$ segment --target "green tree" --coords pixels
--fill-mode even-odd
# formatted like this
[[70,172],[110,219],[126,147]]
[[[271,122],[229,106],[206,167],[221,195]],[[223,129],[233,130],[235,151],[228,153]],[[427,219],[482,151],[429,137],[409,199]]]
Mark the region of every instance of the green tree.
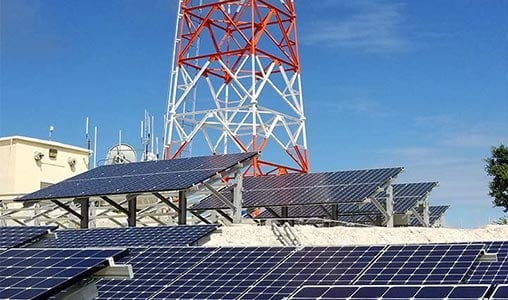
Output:
[[486,159],[486,170],[488,174],[493,177],[489,185],[490,189],[489,195],[494,198],[493,202],[495,206],[504,207],[504,212],[508,212],[508,148],[502,144],[500,146],[492,148],[491,157]]

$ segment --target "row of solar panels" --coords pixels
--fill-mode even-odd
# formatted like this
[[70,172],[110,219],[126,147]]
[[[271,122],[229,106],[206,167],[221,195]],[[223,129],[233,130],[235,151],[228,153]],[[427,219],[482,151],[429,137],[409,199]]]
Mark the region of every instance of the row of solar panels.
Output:
[[[103,249],[95,249],[100,255],[94,260],[94,252],[87,252],[74,259],[71,255],[87,247],[117,247],[115,254],[118,262],[133,265],[134,280],[101,280],[97,283],[100,299],[171,299],[175,298],[188,299],[279,299],[290,295],[303,285],[347,285],[470,284],[497,284],[508,283],[508,241],[461,244],[400,245],[382,246],[332,247],[234,247],[230,248],[192,247],[167,247],[178,243],[172,242],[173,236],[187,246],[215,229],[209,226],[180,226],[171,227],[74,230],[56,231],[56,238],[44,245],[46,249],[23,249],[30,252],[24,252],[20,249],[11,249],[0,252],[4,256],[0,264],[0,298],[23,298],[27,289],[34,290],[61,289],[61,280],[73,281],[68,277],[82,265],[78,262],[85,256],[99,265],[104,265]],[[496,255],[495,259],[483,260],[484,252]],[[122,248],[131,248],[127,255]],[[90,273],[80,271],[79,276]],[[179,238],[187,235],[188,241]],[[53,259],[53,255],[58,255],[59,259]],[[3,228],[0,232],[12,230]],[[38,235],[34,228],[28,228]],[[62,259],[65,254],[71,258]]]
[[[62,230],[58,231],[56,226],[6,227],[0,227],[0,299],[45,299],[55,295],[108,267],[112,265],[112,260],[117,261],[131,254],[127,248],[146,247],[153,245],[174,246],[194,245],[218,228],[214,225],[196,225],[195,226],[108,228],[81,230]],[[36,248],[14,248],[16,247],[38,247]]]
[[[48,247],[69,248],[104,247],[127,247],[131,248],[157,246],[172,246],[193,245],[200,244],[200,240],[205,238],[211,233],[217,229],[217,225],[191,225],[187,226],[169,226],[147,227],[107,228],[84,229],[70,230],[56,230],[58,226],[34,226],[12,227],[0,227],[0,248],[11,248],[20,247],[28,245],[44,248]],[[49,232],[54,235],[48,236]]]
[[328,299],[341,300],[374,299],[378,300],[411,299],[477,299],[506,300],[508,297],[508,284],[494,286],[488,285],[406,285],[402,286],[392,285],[358,286],[347,285],[337,286],[304,286],[287,299],[293,300]]
[[[391,168],[314,173],[306,174],[291,174],[280,176],[248,177],[243,180],[242,208],[272,207],[259,218],[268,218],[281,217],[273,211],[280,211],[280,207],[290,207],[288,218],[317,218],[330,217],[330,204],[338,204],[339,216],[363,215],[370,216],[380,213],[372,203],[363,204],[366,200],[375,196],[382,204],[386,201],[383,195],[378,195],[380,190],[399,175],[403,168]],[[122,165],[111,165],[99,167],[28,195],[23,196],[19,200],[53,200],[57,199],[125,194],[147,193],[182,190],[186,190],[215,176],[253,159],[258,153],[233,154],[136,163]],[[424,199],[438,183],[432,182],[394,185],[394,212],[404,214]],[[230,206],[222,200],[232,201],[232,186],[221,191],[222,199],[213,194],[189,208],[194,211],[229,209]]]

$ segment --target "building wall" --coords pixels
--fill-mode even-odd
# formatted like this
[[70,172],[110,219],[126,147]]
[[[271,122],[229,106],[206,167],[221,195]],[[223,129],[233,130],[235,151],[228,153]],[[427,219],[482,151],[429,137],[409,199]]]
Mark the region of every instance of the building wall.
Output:
[[[89,160],[89,150],[73,146],[55,142],[23,137],[9,137],[5,138],[0,138],[0,199],[12,199],[24,194],[39,190],[43,184],[53,184],[88,170]],[[40,160],[35,159],[36,152],[43,154]],[[55,157],[50,157],[50,151],[57,154]],[[75,164],[70,163],[71,159]]]

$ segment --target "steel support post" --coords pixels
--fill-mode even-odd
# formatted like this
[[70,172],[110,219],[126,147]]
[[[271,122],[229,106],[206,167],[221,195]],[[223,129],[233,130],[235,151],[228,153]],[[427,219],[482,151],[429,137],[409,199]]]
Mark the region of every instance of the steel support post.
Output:
[[89,220],[90,222],[89,213],[89,198],[80,198],[76,199],[76,202],[80,203],[80,215],[81,213],[80,222],[80,228],[85,229],[89,228]]
[[429,211],[429,207],[428,203],[427,198],[423,201],[422,206],[422,214],[424,222],[424,226],[429,227],[431,226],[430,221]]
[[386,188],[386,214],[387,218],[385,224],[386,222],[386,227],[394,227],[394,206],[393,191],[393,187],[391,183],[390,181],[390,183]]
[[179,191],[179,203],[178,220],[178,224],[181,225],[185,225],[187,222],[187,200],[186,198],[185,191]]
[[286,223],[288,218],[289,218],[288,209],[288,207],[287,206],[283,206],[282,208],[281,206],[281,215],[282,221],[279,223],[283,224]]
[[242,198],[242,190],[243,178],[242,173],[239,169],[235,174],[235,185],[233,191],[233,205],[234,207],[232,211],[232,219],[234,224],[238,224],[241,223]]
[[137,195],[129,195],[127,196],[128,208],[128,215],[127,222],[129,227],[136,227],[136,223],[137,205]]

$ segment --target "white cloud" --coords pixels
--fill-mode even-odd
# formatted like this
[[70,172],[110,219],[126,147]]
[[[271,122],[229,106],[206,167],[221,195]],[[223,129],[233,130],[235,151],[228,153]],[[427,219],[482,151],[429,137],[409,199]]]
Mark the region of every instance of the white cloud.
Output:
[[302,43],[309,45],[322,45],[335,48],[344,48],[359,49],[368,52],[399,52],[408,50],[410,46],[407,38],[402,29],[408,27],[405,16],[403,12],[404,6],[398,3],[392,3],[381,1],[356,1],[350,2],[338,1],[334,1],[336,7],[329,1],[326,9],[336,9],[344,14],[336,19],[321,19],[312,24],[312,26],[302,32]]
[[356,99],[352,99],[346,100],[348,99],[341,100],[334,102],[336,108],[339,112],[343,112],[366,113],[374,113],[379,111],[379,106],[377,102],[366,99],[358,98]]

